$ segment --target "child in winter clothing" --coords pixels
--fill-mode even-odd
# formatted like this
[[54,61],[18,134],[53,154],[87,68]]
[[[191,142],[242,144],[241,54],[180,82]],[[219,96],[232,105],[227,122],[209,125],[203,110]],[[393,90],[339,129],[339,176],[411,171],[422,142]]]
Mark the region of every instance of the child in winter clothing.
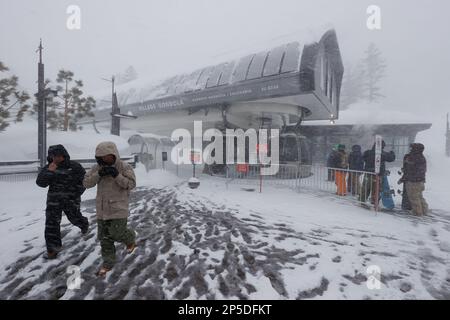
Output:
[[96,209],[97,213],[98,232],[98,236],[101,246],[101,252],[103,260],[103,265],[97,275],[103,276],[112,269],[115,263],[115,247],[114,242],[119,242],[124,243],[127,247],[127,252],[132,253],[136,247],[135,240],[135,232],[127,227],[127,218],[129,214],[129,200],[130,192],[136,185],[136,179],[133,169],[130,164],[121,161],[116,145],[112,142],[101,142],[96,149],[95,156],[98,164],[93,167],[85,176],[83,183],[86,188],[91,188],[97,185]]

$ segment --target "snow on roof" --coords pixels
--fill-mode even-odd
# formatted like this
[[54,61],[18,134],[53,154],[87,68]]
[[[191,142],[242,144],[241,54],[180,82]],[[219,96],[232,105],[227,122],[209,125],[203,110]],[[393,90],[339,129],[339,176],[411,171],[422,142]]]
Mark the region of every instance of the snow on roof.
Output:
[[[347,109],[339,112],[339,117],[335,122],[336,125],[364,124],[403,124],[420,123],[424,122],[424,119],[410,112],[401,111],[398,109],[382,103],[367,103],[361,102],[350,105]],[[314,121],[308,122],[308,125],[328,125],[331,123],[325,119],[320,121]]]
[[158,141],[162,143],[167,143],[171,141],[170,137],[160,135],[149,133],[142,133],[138,132],[128,138],[128,142],[130,142],[130,139],[135,138],[137,137],[142,138],[147,141],[150,140]]
[[[253,59],[259,61],[262,69],[266,56],[268,60],[264,66],[264,76],[281,72],[298,71],[303,46],[319,41],[326,31],[333,28],[329,24],[313,29],[304,29],[282,35],[264,42],[251,43],[243,49],[232,50],[209,59],[204,59],[204,65],[191,68],[191,72],[182,71],[177,75],[170,77],[149,78],[145,77],[120,85],[116,86],[116,90],[120,106],[133,103],[145,101],[216,86],[227,84],[243,80],[239,71],[241,67],[246,70]],[[111,103],[99,101],[102,99],[110,99],[110,92],[102,89],[102,92],[95,95],[99,100],[97,109],[109,108]],[[258,63],[252,63],[252,67]],[[249,76],[252,70],[248,70]]]

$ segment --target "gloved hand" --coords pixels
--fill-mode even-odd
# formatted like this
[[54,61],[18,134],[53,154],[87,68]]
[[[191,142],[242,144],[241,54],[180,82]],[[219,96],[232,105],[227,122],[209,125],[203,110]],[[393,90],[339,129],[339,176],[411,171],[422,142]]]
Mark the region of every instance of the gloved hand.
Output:
[[105,167],[102,167],[99,171],[99,175],[102,177],[110,175],[111,176],[114,178],[119,174],[118,170],[115,167],[109,166]]

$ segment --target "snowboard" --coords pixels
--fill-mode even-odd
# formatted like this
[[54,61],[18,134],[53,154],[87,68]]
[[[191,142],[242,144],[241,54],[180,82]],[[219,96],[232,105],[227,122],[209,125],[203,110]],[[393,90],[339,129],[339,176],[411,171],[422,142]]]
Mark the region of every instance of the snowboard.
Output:
[[381,188],[380,197],[382,201],[383,207],[388,210],[392,210],[395,208],[395,204],[393,198],[393,193],[395,193],[395,191],[391,189],[389,183],[388,178],[385,174],[382,178],[381,184]]
[[[402,201],[401,208],[404,210],[411,210],[411,206],[409,200],[406,190],[405,183],[403,183],[403,187],[402,190],[398,190],[398,192],[402,197]],[[401,176],[399,177],[403,177],[403,171],[398,171],[398,174]]]

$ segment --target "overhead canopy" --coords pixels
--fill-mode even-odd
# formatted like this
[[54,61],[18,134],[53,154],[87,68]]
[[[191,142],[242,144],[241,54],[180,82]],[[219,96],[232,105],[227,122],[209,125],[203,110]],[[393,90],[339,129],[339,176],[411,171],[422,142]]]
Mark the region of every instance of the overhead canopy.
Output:
[[[315,120],[337,118],[339,109],[339,98],[343,72],[343,67],[335,30],[328,30],[319,41],[302,45],[300,42],[293,42],[268,50],[245,56],[239,59],[196,70],[191,73],[175,76],[149,88],[141,89],[138,94],[127,100],[131,102],[121,107],[121,112],[141,116],[157,112],[167,112],[186,109],[190,111],[207,107],[221,107],[243,102],[259,102],[269,103],[274,106],[271,111],[276,112],[277,105],[291,105],[297,107],[304,112],[305,120]],[[259,104],[254,104],[255,113]],[[263,112],[267,113],[267,106]]]

